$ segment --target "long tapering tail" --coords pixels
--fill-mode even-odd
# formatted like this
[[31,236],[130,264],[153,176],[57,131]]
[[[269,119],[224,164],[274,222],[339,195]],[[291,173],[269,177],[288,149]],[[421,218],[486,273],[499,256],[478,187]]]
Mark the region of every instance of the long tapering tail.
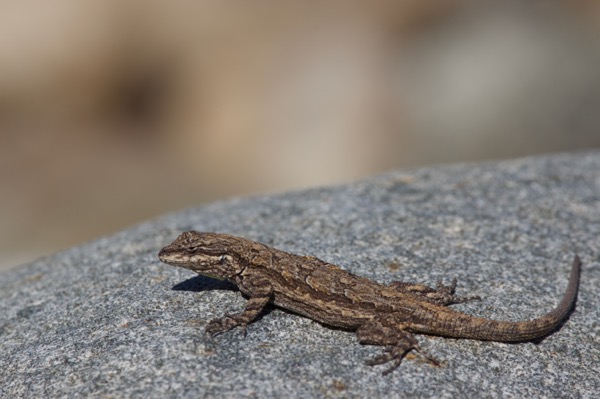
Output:
[[446,308],[445,317],[436,316],[424,310],[422,315],[414,315],[422,322],[410,330],[415,332],[459,338],[508,342],[516,342],[533,340],[547,336],[558,328],[562,324],[573,308],[577,298],[580,275],[581,261],[579,257],[575,256],[572,265],[568,284],[564,296],[555,309],[540,317],[532,320],[516,322],[493,320],[472,316]]

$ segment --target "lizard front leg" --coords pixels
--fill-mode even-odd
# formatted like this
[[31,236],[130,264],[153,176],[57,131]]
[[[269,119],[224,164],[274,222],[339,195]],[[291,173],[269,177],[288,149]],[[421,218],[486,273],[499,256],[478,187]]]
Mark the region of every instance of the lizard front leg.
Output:
[[437,360],[422,349],[413,334],[406,330],[409,324],[406,316],[396,313],[392,313],[376,318],[358,328],[357,333],[360,344],[377,345],[386,346],[383,353],[367,361],[366,365],[377,365],[391,362],[390,367],[383,372],[383,375],[388,374],[394,370],[401,364],[402,360],[410,351],[414,350],[434,365],[440,364]]
[[244,335],[246,334],[246,326],[258,317],[268,303],[272,299],[273,291],[273,287],[267,279],[261,278],[253,278],[247,277],[243,283],[243,291],[249,294],[249,299],[243,311],[237,314],[227,314],[223,317],[212,319],[208,324],[205,331],[206,334],[212,337],[232,329],[238,326],[242,326]]

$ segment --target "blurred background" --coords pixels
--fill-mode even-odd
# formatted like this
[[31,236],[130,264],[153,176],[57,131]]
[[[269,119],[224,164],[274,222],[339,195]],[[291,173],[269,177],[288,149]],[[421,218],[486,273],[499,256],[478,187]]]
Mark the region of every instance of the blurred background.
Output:
[[120,229],[165,212],[226,197],[345,182],[391,169],[447,162],[487,160],[600,146],[600,0],[501,1],[421,0],[386,1],[174,0],[50,0],[40,1],[0,1],[0,268],[7,268]]

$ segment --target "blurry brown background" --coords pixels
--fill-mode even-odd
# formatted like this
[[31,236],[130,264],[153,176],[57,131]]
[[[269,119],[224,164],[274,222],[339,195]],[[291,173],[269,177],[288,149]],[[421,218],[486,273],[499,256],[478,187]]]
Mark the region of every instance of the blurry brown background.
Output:
[[600,2],[596,0],[512,1],[409,0],[387,1],[175,0],[171,1],[109,0],[47,0],[42,2],[0,1],[0,268],[5,268],[119,229],[167,211],[228,196],[336,183],[370,175],[387,169],[436,163],[512,157],[545,152],[579,149],[600,145]]

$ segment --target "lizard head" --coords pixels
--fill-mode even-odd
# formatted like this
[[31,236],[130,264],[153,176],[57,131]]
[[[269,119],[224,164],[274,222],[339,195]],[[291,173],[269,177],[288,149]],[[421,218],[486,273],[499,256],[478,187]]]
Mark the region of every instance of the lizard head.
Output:
[[229,279],[241,272],[242,268],[233,254],[239,253],[239,242],[235,237],[223,234],[211,233],[203,233],[195,231],[188,231],[183,233],[173,242],[160,250],[158,256],[161,261],[170,265],[182,267],[206,276],[221,279]]

